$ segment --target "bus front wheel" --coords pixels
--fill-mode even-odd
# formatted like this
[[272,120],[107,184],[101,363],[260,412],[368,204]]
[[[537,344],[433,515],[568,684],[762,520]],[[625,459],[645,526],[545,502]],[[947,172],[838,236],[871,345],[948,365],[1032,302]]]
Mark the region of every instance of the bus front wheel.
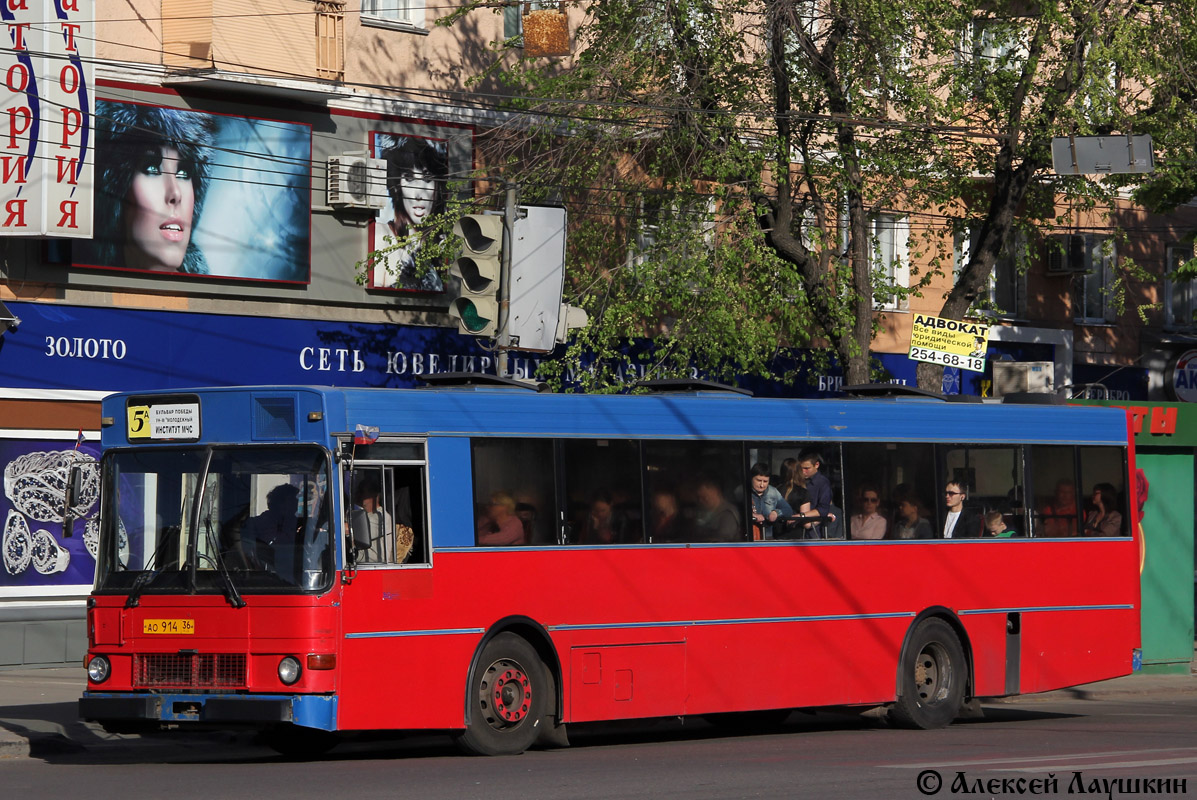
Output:
[[526,640],[514,633],[506,632],[497,635],[484,647],[471,674],[467,690],[469,717],[467,728],[456,736],[457,746],[470,755],[514,755],[526,751],[536,740],[545,711],[548,687],[545,668],[536,652]]
[[966,661],[959,639],[952,627],[942,619],[931,618],[922,621],[913,632],[899,666],[898,699],[889,711],[889,718],[897,725],[910,728],[929,729],[945,727],[955,719],[963,705],[966,677]]

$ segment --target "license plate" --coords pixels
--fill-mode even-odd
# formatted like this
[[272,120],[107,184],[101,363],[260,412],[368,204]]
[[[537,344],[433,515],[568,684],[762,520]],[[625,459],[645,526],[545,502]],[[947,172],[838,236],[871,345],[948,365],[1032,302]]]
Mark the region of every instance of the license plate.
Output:
[[143,624],[143,634],[160,634],[189,635],[195,633],[195,625],[193,619],[144,619]]

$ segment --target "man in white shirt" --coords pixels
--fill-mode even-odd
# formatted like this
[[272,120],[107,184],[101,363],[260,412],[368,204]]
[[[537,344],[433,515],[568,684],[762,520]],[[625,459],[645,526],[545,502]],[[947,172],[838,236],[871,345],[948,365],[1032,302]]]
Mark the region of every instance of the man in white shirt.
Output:
[[367,472],[361,479],[356,488],[352,514],[355,525],[355,538],[362,537],[357,546],[363,546],[368,540],[369,546],[362,555],[362,563],[394,563],[396,559],[395,544],[395,531],[392,516],[382,505],[380,499],[381,491],[378,478]]

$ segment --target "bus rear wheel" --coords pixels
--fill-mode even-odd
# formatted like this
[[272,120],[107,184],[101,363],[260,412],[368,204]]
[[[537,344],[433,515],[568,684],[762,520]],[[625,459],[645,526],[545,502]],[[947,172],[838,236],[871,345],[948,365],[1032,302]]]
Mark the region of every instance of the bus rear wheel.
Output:
[[456,736],[457,746],[470,755],[514,755],[526,751],[537,739],[545,712],[548,682],[545,676],[545,668],[536,652],[528,642],[514,633],[505,632],[497,635],[484,647],[470,676],[467,691],[469,718],[467,728]]
[[942,728],[950,724],[959,713],[963,703],[966,678],[966,661],[959,639],[952,627],[942,619],[932,618],[922,621],[913,632],[899,666],[898,698],[889,711],[889,720],[902,727],[924,729]]

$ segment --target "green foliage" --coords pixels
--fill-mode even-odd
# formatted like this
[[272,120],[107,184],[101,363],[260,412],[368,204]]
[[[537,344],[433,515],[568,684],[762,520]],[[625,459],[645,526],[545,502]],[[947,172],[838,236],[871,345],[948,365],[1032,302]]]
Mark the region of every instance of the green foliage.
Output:
[[[574,338],[566,362],[547,368],[559,377],[597,354],[597,366],[578,375],[588,391],[613,387],[633,371],[661,378],[687,373],[696,365],[712,378],[776,374],[777,353],[802,346],[846,364],[849,383],[869,379],[868,349],[877,305],[901,303],[953,269],[952,234],[975,229],[980,236],[940,314],[958,318],[977,307],[997,258],[1019,235],[1029,242],[1072,222],[1056,214],[1107,207],[1129,179],[1054,178],[1049,172],[1052,136],[1151,130],[1173,153],[1193,164],[1194,96],[1189,76],[1175,67],[1178,52],[1197,64],[1197,33],[1192,2],[1109,0],[600,0],[585,6],[585,20],[574,30],[575,56],[567,61],[525,58],[502,42],[489,75],[507,83],[512,123],[478,133],[479,164],[521,187],[523,201],[559,196],[570,210],[567,300],[586,309],[591,323]],[[871,219],[886,212],[905,216],[909,257],[921,262],[905,282],[890,279]],[[1140,188],[1141,198],[1162,204],[1193,193],[1193,178],[1177,168],[1155,175]],[[648,355],[621,355],[628,339],[653,336],[658,346]]]

